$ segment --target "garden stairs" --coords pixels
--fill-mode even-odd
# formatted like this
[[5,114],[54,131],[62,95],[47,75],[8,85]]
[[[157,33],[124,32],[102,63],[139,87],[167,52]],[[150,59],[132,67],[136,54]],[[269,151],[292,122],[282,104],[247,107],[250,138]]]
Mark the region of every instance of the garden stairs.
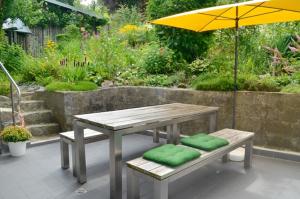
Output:
[[[60,131],[59,124],[55,122],[52,111],[45,108],[45,101],[37,99],[34,92],[22,92],[21,109],[22,114],[24,118],[25,124],[28,129],[36,138],[41,137],[49,137],[57,135]],[[0,102],[0,128],[8,125],[12,124],[11,113],[11,107],[10,98],[1,97]]]

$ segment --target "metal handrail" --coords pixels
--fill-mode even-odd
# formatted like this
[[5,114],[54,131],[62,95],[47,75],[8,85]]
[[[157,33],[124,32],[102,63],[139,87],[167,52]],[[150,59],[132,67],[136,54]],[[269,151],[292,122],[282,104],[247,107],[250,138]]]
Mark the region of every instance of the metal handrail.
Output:
[[15,107],[13,93],[13,86],[15,87],[17,94],[17,111],[19,115],[21,113],[20,110],[21,97],[21,93],[20,89],[16,83],[15,81],[7,70],[2,63],[1,61],[0,63],[0,67],[4,73],[5,73],[8,78],[10,82],[10,92],[12,107],[12,117],[13,125],[16,125],[15,111]]

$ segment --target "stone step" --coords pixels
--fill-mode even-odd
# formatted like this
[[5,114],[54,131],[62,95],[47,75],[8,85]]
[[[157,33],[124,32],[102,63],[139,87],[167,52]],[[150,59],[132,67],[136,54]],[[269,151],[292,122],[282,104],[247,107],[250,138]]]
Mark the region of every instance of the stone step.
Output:
[[31,111],[29,112],[40,110],[45,108],[44,105],[44,101],[40,100],[29,100],[25,101],[21,101],[21,109],[24,113],[25,112]]
[[22,92],[21,94],[21,98],[22,102],[24,99],[25,101],[28,100],[34,100],[35,98],[35,92]]
[[58,124],[56,123],[43,123],[41,124],[31,125],[27,125],[26,128],[31,132],[33,136],[40,136],[45,135],[58,134],[60,132],[60,128]]
[[[44,105],[44,101],[40,100],[29,100],[25,101],[21,101],[21,111],[24,112],[30,112],[40,110],[45,108]],[[11,103],[9,102],[10,103],[4,102],[0,102],[0,107],[7,108],[11,108]],[[16,105],[15,103],[15,107],[16,109]]]
[[25,122],[26,125],[30,125],[44,123],[49,123],[53,122],[53,118],[52,111],[50,110],[41,110],[39,111],[27,112],[23,113],[24,118]]
[[[12,120],[12,109],[10,108],[0,108],[0,122],[7,122],[11,120]],[[15,116],[17,120],[18,116],[18,115],[15,111]]]

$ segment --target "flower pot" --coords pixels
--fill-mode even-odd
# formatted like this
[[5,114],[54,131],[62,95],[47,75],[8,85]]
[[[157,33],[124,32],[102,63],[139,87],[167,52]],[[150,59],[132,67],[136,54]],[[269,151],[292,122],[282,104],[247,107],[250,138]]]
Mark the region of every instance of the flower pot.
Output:
[[23,141],[25,142],[15,142],[17,143],[9,142],[8,144],[10,152],[11,155],[15,157],[23,156],[26,152],[26,147],[27,141]]

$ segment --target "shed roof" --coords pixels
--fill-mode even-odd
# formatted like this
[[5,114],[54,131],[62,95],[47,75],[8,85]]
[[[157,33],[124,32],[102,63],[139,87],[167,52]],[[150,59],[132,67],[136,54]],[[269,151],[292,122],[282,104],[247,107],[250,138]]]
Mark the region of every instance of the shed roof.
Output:
[[27,34],[31,34],[32,33],[28,26],[25,25],[22,20],[18,18],[14,19],[9,18],[7,19],[6,19],[2,25],[2,29],[7,31],[9,30],[13,31]]
[[79,8],[77,8],[68,4],[66,4],[56,0],[45,0],[45,2],[52,4],[68,9],[72,10],[72,11],[80,13],[86,15],[97,18],[98,19],[103,19],[103,16],[101,16],[97,14],[94,12]]

